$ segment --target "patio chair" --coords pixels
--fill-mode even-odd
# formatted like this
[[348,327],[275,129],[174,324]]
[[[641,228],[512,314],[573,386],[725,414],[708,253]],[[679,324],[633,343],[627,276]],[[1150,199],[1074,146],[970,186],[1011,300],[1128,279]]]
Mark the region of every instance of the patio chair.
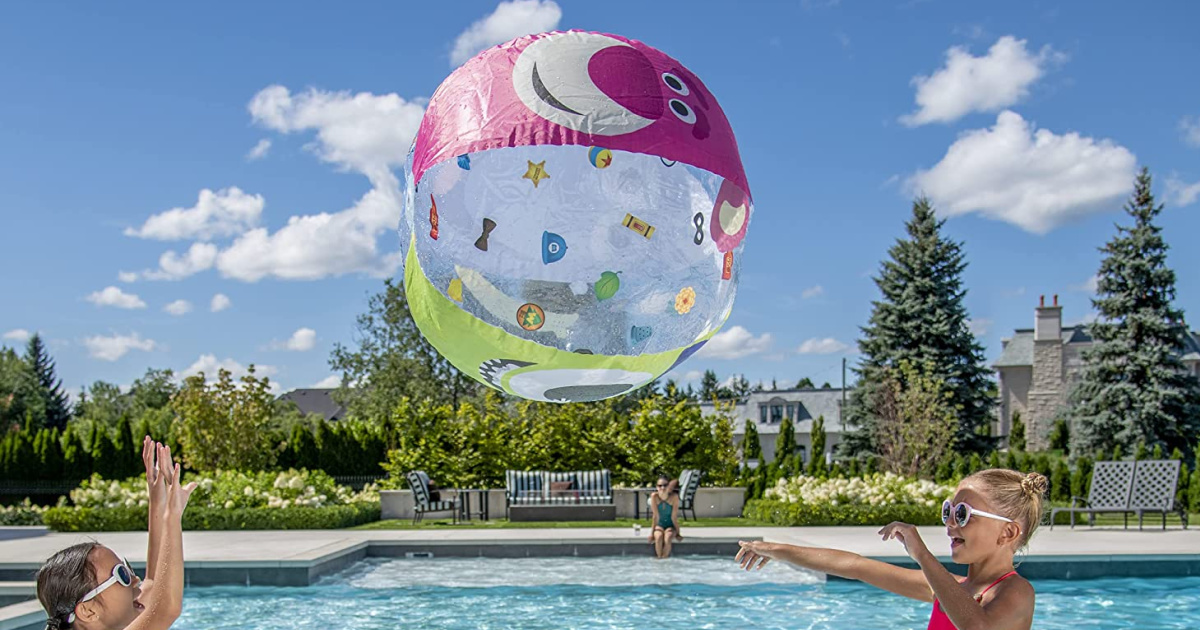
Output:
[[453,521],[456,525],[458,516],[461,510],[460,500],[457,496],[452,500],[431,500],[430,479],[424,471],[410,471],[405,475],[412,491],[414,502],[414,513],[413,524],[420,522],[426,513],[451,512]]
[[681,514],[686,520],[686,515],[689,510],[692,514],[692,520],[696,520],[694,505],[695,498],[699,487],[702,476],[702,472],[697,469],[688,469],[683,471],[680,477],[680,492]]
[[1072,497],[1071,507],[1051,509],[1051,529],[1053,529],[1056,513],[1067,512],[1071,514],[1071,528],[1075,527],[1075,513],[1087,513],[1090,525],[1094,525],[1095,513],[1123,513],[1125,517],[1125,525],[1127,529],[1131,493],[1133,488],[1135,461],[1103,461],[1096,462],[1092,472],[1091,486],[1086,500],[1081,497]]
[[1167,513],[1174,511],[1180,516],[1183,527],[1187,528],[1188,522],[1187,511],[1181,506],[1176,506],[1175,500],[1180,466],[1180,460],[1145,460],[1137,462],[1129,508],[1138,514],[1139,522],[1139,530],[1142,529],[1144,514],[1149,513],[1160,513],[1162,517],[1162,527],[1165,531]]

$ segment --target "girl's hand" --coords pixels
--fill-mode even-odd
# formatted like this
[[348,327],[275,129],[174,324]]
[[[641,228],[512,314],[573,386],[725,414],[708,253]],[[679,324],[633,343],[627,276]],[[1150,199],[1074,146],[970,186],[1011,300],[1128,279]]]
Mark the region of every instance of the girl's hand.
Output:
[[928,549],[915,526],[901,522],[894,522],[879,530],[883,540],[895,539],[900,541],[911,558],[919,562],[924,558],[931,555]]
[[181,478],[180,465],[171,461],[170,447],[159,445],[158,450],[159,454],[158,461],[160,474],[166,487],[166,502],[168,514],[181,517],[186,507],[192,493],[197,486],[197,482],[192,482],[184,486],[180,486]]
[[756,568],[761,569],[772,559],[778,559],[775,553],[775,548],[773,544],[762,541],[739,541],[740,549],[735,558],[742,568],[748,571]]
[[151,513],[160,512],[165,507],[166,497],[166,490],[155,462],[155,455],[159,445],[148,435],[144,437],[142,456],[145,468],[148,496],[148,501]]

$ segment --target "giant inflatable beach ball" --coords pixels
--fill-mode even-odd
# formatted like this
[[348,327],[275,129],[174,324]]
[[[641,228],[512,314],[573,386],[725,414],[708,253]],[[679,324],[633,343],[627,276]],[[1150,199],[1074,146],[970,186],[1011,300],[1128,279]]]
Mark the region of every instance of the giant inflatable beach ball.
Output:
[[404,286],[414,320],[430,343],[459,370],[494,388],[527,399],[558,402],[592,401],[620,395],[650,382],[687,359],[718,332],[733,308],[744,241],[752,209],[749,187],[729,122],[706,86],[678,61],[642,43],[612,35],[573,31],[526,36],[482,52],[452,73],[431,97],[408,161],[403,237],[406,243]]

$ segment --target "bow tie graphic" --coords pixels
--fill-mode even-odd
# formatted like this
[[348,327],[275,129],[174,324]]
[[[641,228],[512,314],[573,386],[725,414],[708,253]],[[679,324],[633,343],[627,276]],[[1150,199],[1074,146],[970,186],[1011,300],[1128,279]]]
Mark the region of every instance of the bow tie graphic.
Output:
[[476,240],[475,245],[476,248],[482,251],[488,251],[488,240],[490,233],[494,230],[497,225],[495,221],[484,217],[483,222],[483,231],[481,236]]

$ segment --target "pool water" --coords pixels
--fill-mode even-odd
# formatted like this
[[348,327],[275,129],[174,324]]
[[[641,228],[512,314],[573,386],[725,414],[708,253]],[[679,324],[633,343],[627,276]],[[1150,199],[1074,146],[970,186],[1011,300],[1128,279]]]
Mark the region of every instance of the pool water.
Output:
[[[826,583],[820,575],[774,564],[759,572],[743,573],[730,558],[678,558],[662,561],[646,558],[601,558],[368,560],[304,588],[236,587],[191,588],[186,592],[184,614],[174,627],[180,630],[238,629],[391,630],[398,628],[481,629],[691,629],[695,628],[834,629],[925,629],[931,607],[856,583],[840,581]],[[1200,629],[1200,577],[1181,578],[1035,582],[1038,595],[1034,624],[1037,629]]]

